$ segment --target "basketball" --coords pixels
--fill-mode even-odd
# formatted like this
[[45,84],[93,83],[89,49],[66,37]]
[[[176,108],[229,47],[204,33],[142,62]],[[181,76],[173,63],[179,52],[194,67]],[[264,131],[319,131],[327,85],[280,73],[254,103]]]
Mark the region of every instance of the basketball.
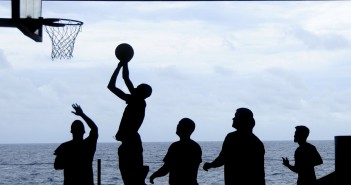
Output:
[[121,44],[120,44],[116,47],[115,52],[116,57],[121,61],[126,62],[128,62],[133,58],[134,52],[133,48],[128,44],[127,43],[123,43]]

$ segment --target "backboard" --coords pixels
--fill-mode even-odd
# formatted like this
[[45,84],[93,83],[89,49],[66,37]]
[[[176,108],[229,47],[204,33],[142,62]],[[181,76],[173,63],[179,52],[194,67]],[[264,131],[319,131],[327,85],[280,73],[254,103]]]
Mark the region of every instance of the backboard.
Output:
[[42,35],[43,25],[38,21],[41,19],[42,9],[42,0],[12,0],[12,19],[17,22],[17,27],[23,34],[36,41],[37,42],[42,42]]
[[0,27],[17,27],[23,34],[36,41],[37,42],[42,42],[42,40],[43,20],[41,16],[42,10],[41,5],[42,7],[42,0],[11,0],[11,7],[12,13],[11,18],[0,18]]

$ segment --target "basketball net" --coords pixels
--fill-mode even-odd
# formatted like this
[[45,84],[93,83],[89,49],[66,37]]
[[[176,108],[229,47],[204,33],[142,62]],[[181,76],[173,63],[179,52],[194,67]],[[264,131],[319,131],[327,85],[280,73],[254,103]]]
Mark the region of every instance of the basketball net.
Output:
[[45,25],[45,29],[49,36],[52,42],[52,49],[51,56],[52,60],[59,59],[71,59],[73,56],[73,52],[74,48],[75,40],[78,34],[81,30],[81,26],[83,25],[83,22],[78,21],[74,20],[64,19],[59,19],[59,20],[54,23],[56,24],[50,25]]

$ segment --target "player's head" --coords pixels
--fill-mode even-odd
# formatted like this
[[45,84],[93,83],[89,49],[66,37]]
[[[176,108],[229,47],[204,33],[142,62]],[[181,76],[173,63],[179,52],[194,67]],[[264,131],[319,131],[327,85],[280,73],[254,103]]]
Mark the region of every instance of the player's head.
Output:
[[254,120],[252,111],[247,108],[240,108],[236,110],[235,117],[233,118],[233,122],[232,127],[236,128],[237,130],[241,130],[252,131],[252,130],[255,125],[255,120]]
[[308,127],[301,125],[297,126],[294,128],[296,129],[294,137],[294,142],[300,143],[298,142],[304,142],[306,141],[310,131],[309,131]]
[[186,138],[190,137],[190,136],[193,132],[195,129],[195,125],[194,121],[188,118],[184,118],[180,120],[177,126],[177,129],[176,134],[181,138]]
[[82,122],[83,121],[77,120],[75,120],[71,125],[71,133],[75,136],[83,136],[85,132],[84,125]]
[[143,83],[143,84],[138,85],[136,89],[136,91],[137,95],[143,98],[144,99],[149,98],[147,97],[151,96],[152,92],[152,89],[150,85],[146,84]]

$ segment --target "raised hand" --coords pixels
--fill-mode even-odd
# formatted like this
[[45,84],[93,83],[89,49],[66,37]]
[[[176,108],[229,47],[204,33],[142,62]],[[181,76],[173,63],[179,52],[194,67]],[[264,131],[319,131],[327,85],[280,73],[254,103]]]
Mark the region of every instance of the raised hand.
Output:
[[120,68],[124,66],[127,62],[121,61],[119,62],[118,63],[117,67],[121,67]]
[[289,161],[287,157],[286,158],[282,157],[283,161],[283,165],[288,166],[289,166]]
[[76,115],[81,116],[84,114],[82,108],[81,110],[80,104],[79,106],[76,102],[76,104],[72,104],[72,106],[75,111],[76,112],[72,111],[72,113]]

